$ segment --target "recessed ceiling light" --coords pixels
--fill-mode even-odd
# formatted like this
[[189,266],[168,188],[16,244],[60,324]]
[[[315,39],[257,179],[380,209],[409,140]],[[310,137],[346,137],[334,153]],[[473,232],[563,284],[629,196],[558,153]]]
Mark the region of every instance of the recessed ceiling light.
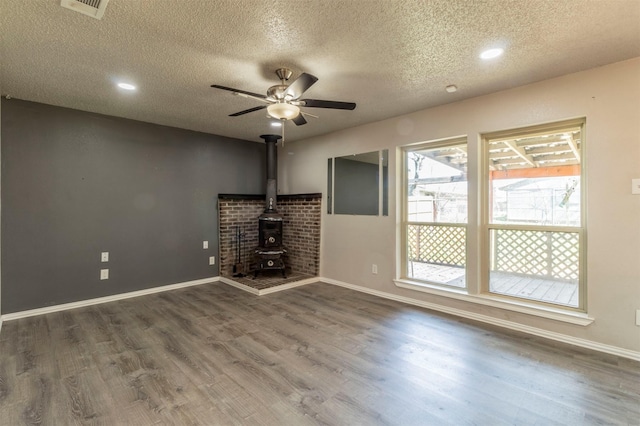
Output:
[[495,58],[503,54],[504,50],[505,49],[499,48],[493,48],[482,52],[480,55],[480,58],[485,59],[490,59]]
[[118,83],[117,86],[122,89],[130,91],[136,90],[136,86],[132,84],[121,82],[122,83]]
[[456,85],[449,85],[444,89],[449,93],[453,93],[457,91],[458,89]]

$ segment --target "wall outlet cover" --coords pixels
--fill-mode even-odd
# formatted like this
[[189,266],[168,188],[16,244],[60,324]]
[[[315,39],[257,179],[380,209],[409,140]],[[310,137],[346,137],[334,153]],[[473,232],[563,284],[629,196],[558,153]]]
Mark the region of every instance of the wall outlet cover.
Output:
[[211,256],[210,258],[209,256],[209,265],[214,265],[215,263],[215,256]]
[[102,252],[101,255],[101,262],[108,262],[109,260],[109,252]]
[[103,280],[109,279],[109,269],[101,269],[100,272],[100,279]]
[[203,241],[203,249],[208,249],[208,241]]
[[640,178],[638,179],[632,179],[632,194],[636,195],[640,195]]

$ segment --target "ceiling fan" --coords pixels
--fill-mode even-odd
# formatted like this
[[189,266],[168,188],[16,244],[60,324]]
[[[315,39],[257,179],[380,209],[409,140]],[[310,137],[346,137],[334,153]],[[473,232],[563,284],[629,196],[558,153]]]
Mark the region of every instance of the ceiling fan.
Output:
[[356,103],[313,99],[300,99],[303,94],[319,79],[311,74],[303,73],[288,85],[286,83],[292,75],[292,71],[286,68],[280,68],[276,70],[276,74],[282,83],[268,88],[266,96],[255,93],[214,84],[211,87],[232,92],[235,95],[255,100],[266,104],[228,115],[234,117],[267,108],[268,116],[284,121],[291,120],[297,125],[303,125],[307,123],[304,115],[314,116],[305,112],[301,111],[300,107],[322,108],[352,110],[356,107]]

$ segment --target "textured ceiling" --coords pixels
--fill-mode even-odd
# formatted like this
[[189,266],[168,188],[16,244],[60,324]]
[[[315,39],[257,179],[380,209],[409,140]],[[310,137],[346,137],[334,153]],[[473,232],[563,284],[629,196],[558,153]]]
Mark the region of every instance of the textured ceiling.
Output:
[[[291,68],[295,76],[304,71],[320,79],[303,97],[357,102],[354,112],[306,108],[320,117],[298,127],[289,122],[286,128],[287,140],[297,140],[626,59],[640,56],[640,1],[544,0],[348,0],[110,0],[102,21],[60,7],[60,0],[0,0],[1,48],[1,94],[23,99],[244,139],[259,141],[259,134],[274,133],[263,110],[232,118],[228,114],[257,106],[257,102],[209,87],[213,83],[259,93],[278,82],[274,69],[284,66]],[[485,62],[477,57],[483,49],[496,46],[505,47],[504,56]],[[126,93],[113,86],[119,80],[131,81],[140,87],[133,93]],[[450,84],[457,84],[459,91],[450,95],[443,89]]]

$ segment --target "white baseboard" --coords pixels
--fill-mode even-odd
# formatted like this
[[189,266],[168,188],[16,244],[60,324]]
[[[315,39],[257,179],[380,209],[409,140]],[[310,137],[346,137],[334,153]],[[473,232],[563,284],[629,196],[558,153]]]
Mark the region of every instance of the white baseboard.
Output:
[[7,314],[0,316],[0,331],[3,321],[7,321],[62,311],[104,303],[131,298],[188,287],[198,285],[216,282],[222,282],[253,294],[260,296],[320,281],[320,278],[310,278],[298,281],[275,287],[259,290],[247,286],[229,279],[218,276],[185,282],[172,284],[159,287],[154,287],[142,290],[74,302],[12,313]]
[[40,308],[8,314],[0,316],[0,332],[3,322],[28,317],[62,311],[136,297],[214,282],[221,282],[259,296],[276,292],[316,282],[322,282],[377,296],[383,298],[446,313],[456,316],[466,318],[541,337],[634,360],[640,361],[640,352],[617,347],[525,325],[518,323],[424,301],[405,297],[323,277],[314,277],[262,290],[257,290],[226,278],[218,276],[146,289],[137,291]]
[[515,322],[475,313],[419,300],[396,295],[340,281],[327,278],[319,278],[322,282],[342,287],[388,299],[445,313],[482,322],[517,331],[573,345],[638,361],[640,361],[640,352],[575,337],[538,328],[525,325]]
[[68,303],[40,308],[24,311],[6,314],[0,317],[0,326],[2,321],[8,321],[22,318],[62,311],[104,303],[131,298],[183,288],[198,285],[220,281],[220,277],[210,277],[206,278],[156,287],[125,293]]
[[286,290],[304,285],[321,281],[321,278],[315,277],[305,279],[277,286],[259,290],[248,286],[228,278],[224,277],[220,277],[220,281],[224,283],[234,287],[248,292],[255,295],[260,296],[277,292]]

